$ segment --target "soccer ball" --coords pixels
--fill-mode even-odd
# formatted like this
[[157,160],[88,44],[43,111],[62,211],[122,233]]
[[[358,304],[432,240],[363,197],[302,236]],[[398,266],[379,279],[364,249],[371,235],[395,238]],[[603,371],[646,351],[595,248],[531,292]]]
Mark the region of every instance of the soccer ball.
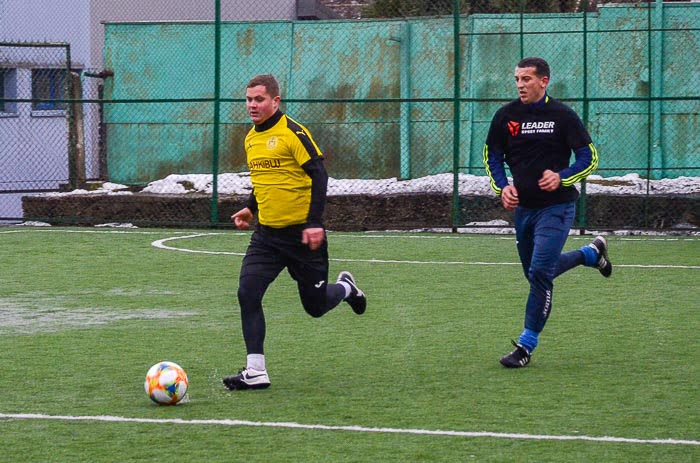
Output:
[[148,371],[145,379],[144,388],[150,399],[159,404],[166,405],[173,405],[181,401],[186,395],[188,388],[188,379],[185,370],[176,363],[168,361],[162,361],[152,366]]

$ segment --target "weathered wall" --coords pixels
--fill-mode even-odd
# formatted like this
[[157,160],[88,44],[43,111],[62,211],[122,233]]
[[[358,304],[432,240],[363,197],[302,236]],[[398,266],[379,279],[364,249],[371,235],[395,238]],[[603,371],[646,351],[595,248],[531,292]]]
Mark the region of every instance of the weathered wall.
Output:
[[[409,98],[445,99],[426,102],[289,102],[284,109],[309,127],[326,155],[330,175],[340,178],[418,177],[452,170],[453,31],[451,18],[422,20],[234,23],[222,24],[222,98],[226,99],[221,108],[220,172],[246,170],[241,143],[250,125],[241,99],[250,76],[269,72],[278,76],[286,100],[343,98],[352,99]],[[605,8],[586,18],[585,67],[584,63],[584,34],[581,14],[525,15],[523,24],[526,36],[514,35],[492,34],[520,31],[519,15],[473,15],[462,19],[460,89],[462,99],[458,164],[463,172],[482,174],[481,150],[490,118],[499,105],[515,96],[511,74],[521,55],[543,55],[554,69],[549,94],[560,99],[579,99],[570,103],[585,119],[601,155],[600,174],[607,175],[635,172],[647,177],[647,167],[660,169],[653,176],[696,175],[700,143],[696,135],[700,105],[698,100],[647,103],[646,96],[697,96],[700,73],[700,5],[687,3],[664,4],[663,15],[654,13],[652,28],[696,30],[653,32],[650,55],[647,8]],[[111,99],[214,98],[213,24],[110,24],[106,25],[105,64],[116,73],[107,83],[106,96]],[[213,102],[180,102],[170,103],[107,104],[104,112],[108,130],[108,169],[112,182],[143,183],[174,173],[212,172]],[[586,112],[580,98],[640,99],[636,101],[591,101]]]

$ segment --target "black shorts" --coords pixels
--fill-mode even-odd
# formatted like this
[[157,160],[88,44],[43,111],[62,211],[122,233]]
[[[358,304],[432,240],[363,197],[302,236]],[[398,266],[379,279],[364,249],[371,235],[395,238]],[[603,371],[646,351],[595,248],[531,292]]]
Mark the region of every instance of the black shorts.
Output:
[[305,226],[298,225],[281,228],[273,228],[262,225],[258,225],[252,236],[242,264],[240,277],[249,276],[261,277],[273,281],[286,266],[293,279],[301,286],[314,286],[320,290],[323,283],[323,291],[328,278],[328,245],[325,239],[320,247],[313,251],[307,245],[302,243],[302,232]]

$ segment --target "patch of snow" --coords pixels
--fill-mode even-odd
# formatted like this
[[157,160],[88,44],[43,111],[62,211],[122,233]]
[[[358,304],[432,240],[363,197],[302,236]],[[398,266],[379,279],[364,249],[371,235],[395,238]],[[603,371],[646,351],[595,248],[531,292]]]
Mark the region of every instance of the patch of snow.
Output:
[[610,177],[604,178],[598,175],[590,175],[587,180],[586,187],[587,194],[647,194],[647,188],[649,194],[696,194],[700,193],[700,178],[696,177],[681,177],[647,181],[634,172],[620,177]]
[[21,223],[17,224],[17,226],[22,226],[41,227],[51,227],[51,224],[45,222],[37,221],[26,221]]
[[114,223],[109,223],[97,224],[93,226],[95,227],[112,228],[139,228],[131,223],[122,223],[112,222]]
[[[371,195],[429,193],[452,193],[454,181],[450,172],[407,180],[400,180],[396,178],[382,179],[343,179],[329,178],[327,191],[329,196],[340,195]],[[635,172],[624,176],[608,177],[593,175],[588,177],[586,187],[587,194],[652,194],[700,194],[700,177],[682,177],[648,181]],[[212,195],[212,174],[172,174],[162,179],[150,182],[141,193],[178,195],[195,193]],[[219,174],[218,180],[218,193],[224,195],[246,195],[253,191],[249,172]],[[459,195],[492,195],[489,177],[459,173],[458,178]],[[53,196],[91,194],[134,194],[129,191],[119,191],[128,188],[123,185],[107,182],[99,188],[91,192],[79,189],[63,193],[44,193],[43,196]]]
[[101,185],[101,189],[111,191],[124,190],[128,190],[129,187],[125,185],[109,182],[105,182]]

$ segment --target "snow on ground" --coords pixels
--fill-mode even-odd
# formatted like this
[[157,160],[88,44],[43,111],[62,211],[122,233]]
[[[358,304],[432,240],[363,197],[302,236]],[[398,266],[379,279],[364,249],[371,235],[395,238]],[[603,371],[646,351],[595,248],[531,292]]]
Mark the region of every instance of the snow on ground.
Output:
[[[427,193],[451,193],[453,188],[453,176],[450,172],[408,180],[388,179],[342,179],[328,178],[328,195],[368,195]],[[602,177],[598,175],[588,176],[586,187],[587,194],[615,194],[619,195],[640,194],[658,195],[663,194],[700,194],[700,177],[683,177],[649,181],[633,173],[616,177]],[[212,174],[173,174],[150,183],[139,193],[178,195],[198,193],[212,195]],[[250,194],[252,188],[249,172],[220,174],[218,178],[218,190],[220,195]],[[458,179],[460,195],[492,195],[488,177],[465,174],[459,174]],[[92,191],[79,189],[63,193],[44,193],[39,196],[88,195],[129,195],[134,194],[128,186],[107,182]],[[494,221],[481,223],[468,223],[465,228],[458,228],[457,233],[480,233],[513,234],[513,229],[505,222]],[[137,228],[132,224],[107,223],[96,226],[111,228]],[[623,230],[613,234],[634,235],[656,233],[645,231]],[[681,224],[686,230],[678,233],[698,236],[700,232],[688,232],[687,229],[696,227],[689,224]],[[415,231],[445,232],[453,229],[420,229]],[[664,235],[675,234],[671,231],[657,232]]]
[[[329,178],[327,195],[368,194],[405,194],[426,192],[437,193],[451,193],[453,186],[453,176],[450,172],[408,180],[388,179],[341,179]],[[700,194],[700,177],[682,177],[648,181],[635,173],[616,177],[602,177],[598,175],[588,176],[586,187],[587,194]],[[195,193],[212,194],[212,174],[173,174],[162,179],[151,182],[140,192],[155,194],[182,194]],[[223,195],[232,194],[249,194],[252,188],[249,172],[220,174],[218,178],[218,192]],[[488,177],[465,174],[459,174],[458,179],[460,195],[492,195]],[[45,193],[44,196],[76,195],[81,194],[132,194],[127,186],[106,182],[97,189],[90,191],[80,189],[65,193]]]

